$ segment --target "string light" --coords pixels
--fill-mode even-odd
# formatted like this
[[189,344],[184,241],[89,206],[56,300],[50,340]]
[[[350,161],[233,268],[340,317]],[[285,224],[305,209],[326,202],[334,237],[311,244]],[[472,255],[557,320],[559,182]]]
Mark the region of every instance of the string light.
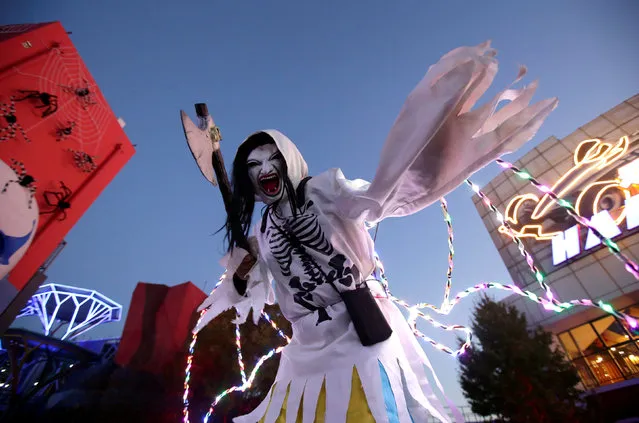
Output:
[[[454,356],[460,356],[471,345],[472,333],[466,327],[459,325],[443,325],[419,310],[429,308],[441,314],[449,314],[453,307],[470,294],[482,290],[491,288],[511,291],[516,294],[538,303],[550,311],[561,312],[576,305],[597,307],[608,313],[625,320],[631,327],[636,328],[638,324],[636,319],[617,311],[610,305],[600,301],[596,304],[589,299],[573,300],[562,303],[555,297],[546,282],[543,273],[537,268],[531,255],[498,210],[476,184],[469,180],[466,181],[505,228],[509,229],[511,237],[518,247],[520,253],[525,259],[536,280],[546,292],[546,300],[529,291],[524,291],[515,285],[506,285],[495,282],[491,282],[479,284],[465,290],[456,295],[452,301],[448,301],[452,281],[450,277],[452,273],[454,252],[453,243],[452,219],[449,213],[445,199],[441,200],[442,211],[448,228],[449,262],[446,286],[443,305],[439,308],[431,304],[421,303],[411,306],[403,300],[390,296],[392,300],[406,309],[409,315],[407,320],[414,333],[435,347]],[[430,322],[434,326],[446,330],[460,330],[465,331],[467,335],[464,344],[456,351],[431,339],[419,331],[416,327],[417,317]],[[557,197],[551,189],[541,184],[529,174],[516,168],[511,164],[500,160],[500,165],[507,164],[509,168],[516,170],[518,175],[529,181],[539,190],[548,194],[555,201],[563,207],[571,204]],[[600,240],[606,244],[611,241],[599,233]],[[622,256],[627,267],[635,263]],[[376,254],[379,265],[382,269],[381,262]],[[388,286],[387,280],[382,285]],[[383,272],[379,275],[385,279]]]
[[[584,305],[597,307],[618,318],[623,319],[634,329],[638,326],[637,320],[627,314],[619,312],[609,305],[600,301],[595,305],[590,299],[574,300],[563,303],[554,298],[549,286],[545,283],[543,275],[535,266],[532,257],[526,250],[521,241],[504,218],[502,214],[498,211],[479,187],[467,179],[466,181],[493,213],[510,234],[514,242],[518,245],[520,253],[524,256],[531,270],[546,293],[547,298],[555,304],[566,310],[574,305]],[[559,197],[548,187],[541,183],[527,172],[520,169],[511,163],[498,159],[496,163],[532,184],[535,188],[549,196],[551,200],[566,210],[568,214],[581,224],[589,228],[592,232],[618,259],[624,263],[624,268],[636,278],[639,279],[639,266],[622,253],[618,245],[602,234],[591,224],[589,220],[579,215],[571,203]]]
[[270,317],[266,312],[262,312],[262,316],[265,320],[271,324],[271,325],[278,334],[281,337],[288,343],[286,344],[290,343],[290,339],[276,324]]
[[[454,256],[452,218],[449,213],[446,200],[442,198],[440,202],[448,232],[448,268],[443,302],[440,307],[427,303],[412,304],[391,295],[382,262],[377,253],[374,254],[375,268],[373,275],[382,285],[388,298],[405,309],[408,313],[407,321],[413,333],[439,350],[456,357],[463,354],[471,345],[472,333],[468,328],[462,325],[444,325],[420,310],[427,307],[440,314],[448,315],[461,300],[473,293],[487,289],[507,290],[541,305],[546,309],[558,313],[577,305],[595,307],[624,320],[633,328],[638,328],[637,320],[616,310],[609,304],[600,301],[596,304],[590,299],[571,300],[563,303],[556,299],[547,283],[542,272],[536,267],[532,255],[528,252],[520,239],[501,213],[475,183],[467,179],[466,182],[474,191],[502,225],[507,230],[537,281],[545,292],[546,298],[539,297],[534,293],[524,290],[513,284],[508,285],[495,282],[484,282],[461,291],[451,300],[453,261]],[[639,266],[622,253],[617,244],[604,236],[590,224],[589,220],[580,216],[570,202],[560,198],[548,187],[538,182],[533,176],[509,163],[500,159],[496,162],[504,168],[513,171],[516,175],[529,182],[541,192],[548,195],[553,201],[563,208],[579,223],[589,228],[612,253],[624,263],[626,270],[639,279]],[[202,422],[207,423],[219,402],[230,393],[238,391],[242,392],[251,387],[255,377],[264,362],[282,351],[285,345],[272,349],[260,358],[247,379],[241,351],[241,336],[238,324],[236,327],[236,341],[242,384],[226,389],[216,396]],[[467,336],[460,349],[455,350],[432,339],[417,329],[417,321],[420,317],[435,327],[449,331],[463,331]],[[188,399],[190,375],[197,338],[197,334],[193,334],[187,358],[187,365],[185,370],[183,423],[189,423]],[[266,312],[262,311],[261,315],[288,344],[290,340],[270,317]],[[206,310],[202,310],[198,320],[199,324]],[[216,287],[220,284],[226,274],[225,270]]]
[[236,345],[238,363],[240,370],[241,378],[243,385],[247,381],[244,364],[242,356],[241,345],[241,340],[240,327],[239,323],[235,325]]
[[[575,150],[573,157],[574,166],[568,170],[553,184],[552,189],[542,185],[537,187],[542,193],[556,192],[556,196],[560,197],[569,194],[586,178],[609,167],[626,154],[630,144],[627,136],[622,136],[616,144],[602,142],[598,139],[583,140]],[[548,232],[542,225],[536,222],[548,213],[554,202],[551,197],[545,195],[540,198],[533,194],[525,194],[517,196],[510,201],[506,208],[507,220],[513,224],[518,226],[517,235],[521,237],[531,237],[548,240],[562,232],[554,231]],[[596,214],[597,200],[604,191],[611,186],[620,186],[619,179],[607,180],[609,181],[599,180],[582,186],[581,192],[576,199],[574,208],[577,214],[581,215],[580,208],[585,195],[593,186],[607,185],[599,190],[598,194],[592,204],[592,209]],[[524,204],[530,202],[537,204],[530,215],[531,222],[519,226],[518,217],[518,210]],[[520,171],[519,176],[523,179],[530,181],[532,177],[527,171]],[[624,217],[624,211],[622,211],[617,219],[617,225]],[[511,234],[500,226],[499,232]],[[508,163],[502,160],[498,160],[498,164],[503,165]],[[627,190],[623,190],[625,197],[630,194]]]
[[[195,347],[197,342],[197,333],[193,333],[187,356],[187,362],[185,372],[184,386],[183,401],[183,423],[190,423],[189,416],[189,403],[188,399],[190,388],[191,366],[192,368]],[[206,311],[207,310],[201,310],[196,326],[200,323]]]
[[518,176],[528,181],[536,188],[547,195],[557,204],[566,210],[568,214],[576,220],[580,224],[588,228],[613,254],[617,258],[624,263],[624,268],[636,278],[639,279],[639,267],[635,262],[631,260],[622,252],[617,244],[610,239],[606,237],[590,223],[590,220],[581,216],[570,202],[560,198],[548,187],[541,183],[529,174],[510,163],[500,159],[495,162],[503,168],[511,171]]
[[444,216],[444,220],[447,226],[448,238],[448,262],[447,277],[443,301],[441,307],[444,311],[447,310],[450,294],[452,287],[452,279],[454,251],[453,242],[454,238],[452,224],[452,218],[448,211],[448,204],[443,196],[440,200],[441,208]]
[[512,241],[515,243],[520,253],[526,261],[530,270],[539,284],[545,292],[548,299],[553,301],[554,296],[545,281],[542,273],[535,265],[533,257],[526,249],[520,238],[515,234],[510,225],[505,219],[502,213],[495,207],[487,196],[482,192],[478,186],[468,179],[465,181],[471,188],[480,198],[484,204],[495,216],[500,224],[510,231]]
[[[192,333],[192,337],[189,346],[186,363],[184,384],[183,385],[184,389],[183,396],[183,423],[190,423],[189,414],[189,403],[188,398],[190,390],[190,386],[191,370],[193,362],[195,347],[197,343],[198,336],[197,333]],[[215,290],[223,281],[227,273],[226,269],[219,279],[218,282],[211,292]],[[197,321],[195,327],[198,327],[203,317],[207,310],[203,309],[200,313]],[[236,331],[236,336],[240,335]]]
[[215,398],[209,409],[204,417],[203,422],[208,423],[209,420],[213,413],[215,408],[220,401],[229,394],[236,391],[243,392],[251,387],[256,375],[262,364],[275,355],[279,353],[284,349],[285,345],[283,345],[276,348],[272,349],[261,357],[256,363],[256,364],[248,379],[240,385],[234,386],[223,391],[217,396]]

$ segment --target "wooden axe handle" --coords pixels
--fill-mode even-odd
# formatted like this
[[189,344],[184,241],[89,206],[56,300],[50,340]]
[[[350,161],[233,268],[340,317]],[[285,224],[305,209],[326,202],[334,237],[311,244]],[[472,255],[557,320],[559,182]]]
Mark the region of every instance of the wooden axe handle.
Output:
[[[230,182],[226,170],[223,157],[219,145],[213,150],[211,159],[213,167],[227,214],[231,219],[235,230],[241,230],[240,223],[238,217],[234,212],[232,208],[232,192]],[[196,103],[195,106],[197,117],[205,120],[209,117],[208,107],[205,103]],[[214,126],[211,130],[211,138],[213,142],[219,142],[222,138],[218,126]],[[243,236],[239,241],[239,246],[247,251],[250,251],[248,240]]]

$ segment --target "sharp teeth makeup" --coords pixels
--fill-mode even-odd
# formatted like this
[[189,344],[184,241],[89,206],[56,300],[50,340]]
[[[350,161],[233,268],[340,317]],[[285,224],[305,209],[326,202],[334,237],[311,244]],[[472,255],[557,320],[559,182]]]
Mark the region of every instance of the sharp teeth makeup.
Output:
[[280,178],[276,173],[272,173],[272,174],[261,176],[259,180],[262,188],[266,193],[267,195],[271,196],[275,195],[279,192],[280,188]]
[[270,204],[281,199],[283,194],[283,185],[282,181],[283,167],[283,159],[281,154],[275,144],[268,144],[256,148],[252,150],[247,159],[247,165],[250,178],[256,193],[260,200],[266,204]]

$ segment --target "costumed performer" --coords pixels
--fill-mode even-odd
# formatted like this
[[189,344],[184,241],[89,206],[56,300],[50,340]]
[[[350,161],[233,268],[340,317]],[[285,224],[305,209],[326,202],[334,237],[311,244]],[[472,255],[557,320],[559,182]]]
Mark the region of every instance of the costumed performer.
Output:
[[[374,268],[374,243],[365,224],[416,213],[452,191],[468,177],[502,155],[515,151],[532,138],[558,101],[552,98],[530,105],[536,82],[521,89],[506,88],[481,107],[472,108],[492,83],[499,66],[489,42],[477,46],[454,49],[435,64],[408,97],[385,142],[373,182],[347,180],[340,169],[332,169],[309,179],[306,162],[292,141],[276,130],[257,131],[241,144],[234,159],[232,173],[232,211],[226,223],[229,254],[222,260],[228,274],[199,310],[209,307],[195,333],[224,310],[235,307],[242,323],[251,308],[256,322],[265,304],[273,304],[275,299],[294,330],[290,343],[283,349],[276,379],[264,401],[250,414],[233,419],[238,423],[311,422],[350,423],[382,422],[421,423],[433,416],[443,422],[451,421],[426,378],[430,363],[398,308],[388,299],[378,283],[371,279]],[[261,220],[249,231],[256,201],[266,204]],[[525,75],[523,67],[515,82]],[[197,137],[195,130],[186,136]]]

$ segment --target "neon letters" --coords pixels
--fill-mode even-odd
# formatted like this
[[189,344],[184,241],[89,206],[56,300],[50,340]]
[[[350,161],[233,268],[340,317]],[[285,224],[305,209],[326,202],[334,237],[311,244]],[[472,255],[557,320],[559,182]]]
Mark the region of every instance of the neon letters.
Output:
[[[561,198],[568,199],[573,202],[575,209],[581,216],[590,217],[592,225],[606,237],[613,238],[622,234],[621,223],[626,220],[626,231],[639,227],[639,158],[617,169],[615,175],[611,176],[611,172],[615,171],[614,166],[628,152],[630,144],[628,136],[623,136],[615,143],[609,143],[596,139],[583,140],[573,154],[574,165],[553,184],[551,190]],[[505,211],[505,218],[515,235],[521,238],[533,238],[539,241],[551,241],[553,264],[557,265],[601,244],[599,240],[589,229],[584,240],[580,233],[584,228],[579,225],[574,225],[566,229],[567,219],[563,221],[564,215],[559,215],[552,199],[547,193],[540,198],[534,194],[525,194],[514,197],[508,204]],[[513,236],[503,224],[497,230],[503,234]]]
[[[574,152],[573,160],[575,165],[553,184],[551,190],[561,198],[565,198],[574,191],[582,184],[586,184],[574,203],[575,209],[580,215],[591,216],[600,212],[599,200],[606,192],[617,191],[627,200],[631,195],[628,187],[622,186],[639,180],[639,163],[623,167],[627,180],[623,182],[618,178],[607,180],[597,180],[587,184],[595,175],[608,168],[627,153],[629,145],[629,138],[625,135],[615,144],[602,142],[598,139],[593,139],[582,141]],[[509,203],[505,211],[506,220],[513,230],[515,235],[521,238],[534,238],[538,240],[550,240],[555,236],[561,234],[561,230],[549,230],[543,226],[554,204],[550,196],[546,194],[540,198],[534,194],[525,194],[514,197]],[[525,222],[521,222],[521,211],[532,207],[532,212]],[[625,211],[621,210],[620,214],[614,219],[618,226],[625,217]],[[510,231],[503,225],[497,229],[503,234],[511,236]],[[593,202],[587,200],[596,192]]]

